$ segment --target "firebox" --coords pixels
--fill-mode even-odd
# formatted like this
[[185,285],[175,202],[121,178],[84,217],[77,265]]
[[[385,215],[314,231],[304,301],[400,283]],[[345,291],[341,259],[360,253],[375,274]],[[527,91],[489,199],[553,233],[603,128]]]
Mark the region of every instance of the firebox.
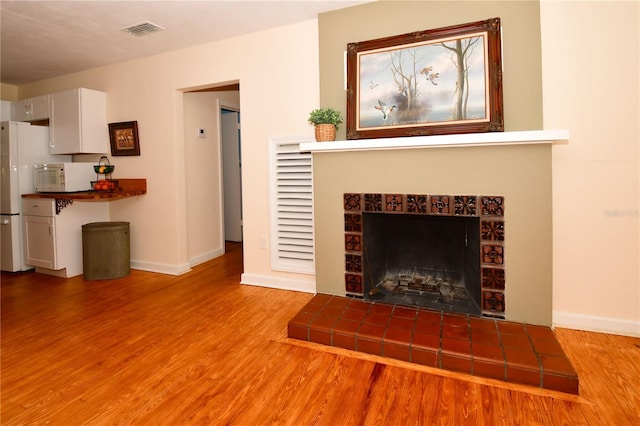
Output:
[[500,318],[505,318],[505,277],[504,196],[355,193],[344,193],[345,260],[345,295],[384,303],[431,308],[439,310]]
[[480,315],[481,311],[479,224],[476,217],[431,216],[423,215],[363,213],[363,258],[364,300],[381,300],[386,303],[424,307],[447,311]]

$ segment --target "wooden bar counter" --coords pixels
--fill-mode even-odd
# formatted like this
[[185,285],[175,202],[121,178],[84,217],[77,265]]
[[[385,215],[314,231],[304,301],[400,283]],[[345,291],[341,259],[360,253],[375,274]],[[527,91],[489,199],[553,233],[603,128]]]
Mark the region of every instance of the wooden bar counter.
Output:
[[47,192],[27,194],[22,195],[23,198],[49,198],[73,200],[84,201],[114,201],[130,197],[142,195],[146,194],[147,190],[146,185],[146,179],[143,178],[139,179],[117,179],[119,187],[112,191],[94,191],[72,192]]

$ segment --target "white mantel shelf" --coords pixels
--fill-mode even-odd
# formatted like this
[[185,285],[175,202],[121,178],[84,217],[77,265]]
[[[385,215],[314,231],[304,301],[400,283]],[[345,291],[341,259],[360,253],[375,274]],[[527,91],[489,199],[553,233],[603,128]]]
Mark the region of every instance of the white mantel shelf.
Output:
[[538,131],[521,131],[477,133],[446,135],[421,136],[373,139],[361,139],[327,142],[309,142],[300,144],[300,152],[331,152],[369,150],[431,148],[454,147],[493,146],[528,144],[552,144],[556,142],[569,141],[569,130],[540,130]]

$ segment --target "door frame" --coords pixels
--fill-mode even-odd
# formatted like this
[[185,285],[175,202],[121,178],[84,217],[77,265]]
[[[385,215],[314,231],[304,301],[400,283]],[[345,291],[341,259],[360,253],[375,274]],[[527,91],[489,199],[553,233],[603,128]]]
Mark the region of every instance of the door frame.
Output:
[[[222,110],[231,110],[240,113],[240,105],[226,100],[217,99],[217,105],[218,141],[218,158],[219,162],[218,166],[219,176],[218,176],[220,200],[220,206],[221,206],[219,227],[222,238],[223,254],[225,251],[226,234],[225,229],[225,204],[224,169],[222,135],[222,121],[221,123]],[[242,172],[240,175],[240,184],[242,189],[243,179]],[[242,140],[240,137],[240,145],[242,151]],[[242,228],[242,240],[244,240],[244,233]],[[240,195],[242,199],[242,190]]]

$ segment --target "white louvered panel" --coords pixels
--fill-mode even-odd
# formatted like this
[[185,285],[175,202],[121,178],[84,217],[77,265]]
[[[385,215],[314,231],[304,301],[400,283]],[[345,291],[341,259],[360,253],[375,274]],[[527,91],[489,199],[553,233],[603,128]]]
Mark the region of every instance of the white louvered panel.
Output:
[[291,138],[270,138],[270,179],[271,231],[271,261],[272,269],[291,272],[314,273],[313,197],[312,174],[312,159],[310,153],[299,153],[299,147],[300,143],[310,142],[314,139],[307,137],[295,137]]

